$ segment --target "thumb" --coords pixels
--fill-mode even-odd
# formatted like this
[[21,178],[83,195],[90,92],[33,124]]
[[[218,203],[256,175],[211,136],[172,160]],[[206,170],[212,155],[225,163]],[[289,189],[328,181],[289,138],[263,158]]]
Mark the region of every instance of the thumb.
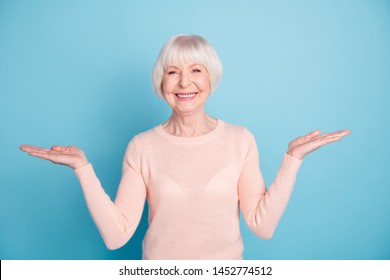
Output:
[[56,146],[52,146],[51,149],[52,150],[60,152],[66,149],[66,147],[64,146],[60,146],[54,145]]
[[317,136],[322,132],[319,130],[315,130],[311,132],[306,136],[312,138]]

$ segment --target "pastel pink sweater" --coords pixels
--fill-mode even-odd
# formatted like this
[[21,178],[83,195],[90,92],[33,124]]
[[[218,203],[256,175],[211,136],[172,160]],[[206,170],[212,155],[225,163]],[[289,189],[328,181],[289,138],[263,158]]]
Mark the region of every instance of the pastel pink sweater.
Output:
[[242,259],[244,249],[239,225],[240,209],[249,228],[260,237],[266,239],[271,237],[287,205],[301,161],[286,154],[273,184],[267,189],[260,171],[258,151],[254,137],[246,128],[229,124],[218,119],[217,127],[210,133],[197,137],[179,137],[168,134],[161,125],[135,136],[128,145],[124,158],[121,182],[114,203],[106,194],[94,172],[91,164],[75,170],[76,174],[80,181],[90,213],[108,248],[113,249],[121,247],[131,238],[139,223],[146,198],[149,206],[149,226],[143,241],[143,259]]

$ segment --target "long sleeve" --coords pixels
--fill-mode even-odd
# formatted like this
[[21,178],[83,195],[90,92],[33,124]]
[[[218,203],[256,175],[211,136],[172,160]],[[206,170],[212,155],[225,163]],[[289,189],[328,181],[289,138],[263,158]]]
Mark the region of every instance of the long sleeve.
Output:
[[91,164],[75,170],[75,173],[79,180],[82,188],[89,211],[106,245],[110,249],[116,249],[124,245],[131,237],[135,231],[141,219],[146,197],[146,189],[140,169],[139,157],[138,157],[135,138],[132,139],[127,148],[123,162],[122,176],[116,197],[114,203],[103,189],[100,182],[95,173]]
[[240,206],[244,219],[251,230],[258,236],[264,239],[271,238],[277,226],[279,221],[287,206],[294,184],[297,172],[302,161],[285,154],[280,168],[273,183],[271,185],[267,191],[260,169],[259,156],[257,146],[253,135],[248,131],[244,141],[245,151],[243,164],[239,181],[239,196]]

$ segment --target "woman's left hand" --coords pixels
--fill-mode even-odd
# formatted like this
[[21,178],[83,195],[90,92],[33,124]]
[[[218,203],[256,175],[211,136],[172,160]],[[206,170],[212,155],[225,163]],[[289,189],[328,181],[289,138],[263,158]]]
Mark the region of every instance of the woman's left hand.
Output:
[[318,149],[323,146],[333,142],[341,140],[341,138],[348,135],[352,132],[349,130],[343,130],[321,134],[319,130],[315,130],[308,134],[307,135],[298,137],[289,143],[288,148],[287,154],[301,160],[308,154]]

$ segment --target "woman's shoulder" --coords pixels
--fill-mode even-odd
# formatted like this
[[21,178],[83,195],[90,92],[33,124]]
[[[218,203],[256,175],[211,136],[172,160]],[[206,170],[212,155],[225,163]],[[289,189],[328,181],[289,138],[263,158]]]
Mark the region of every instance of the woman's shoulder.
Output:
[[252,134],[249,129],[245,126],[240,124],[235,124],[223,121],[225,126],[225,132],[236,136],[247,137],[251,137],[252,135]]
[[152,141],[156,138],[157,134],[156,131],[158,126],[156,126],[154,127],[144,131],[142,131],[134,135],[130,142],[145,143]]

